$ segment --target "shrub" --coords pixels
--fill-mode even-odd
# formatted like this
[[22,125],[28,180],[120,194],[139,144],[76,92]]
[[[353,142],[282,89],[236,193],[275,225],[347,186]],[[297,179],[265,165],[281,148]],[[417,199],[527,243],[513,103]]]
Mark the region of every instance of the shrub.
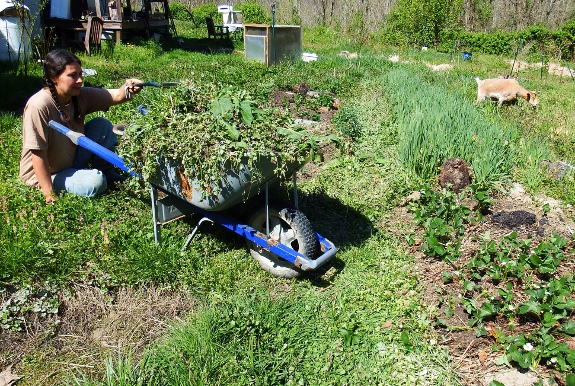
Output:
[[520,38],[522,42],[522,46],[530,46],[529,54],[540,54],[542,50],[547,53],[559,59],[572,59],[575,46],[575,22],[569,22],[562,26],[562,28],[556,31],[551,31],[540,25],[532,26],[525,30],[519,31],[515,33],[507,32],[476,33],[451,29],[442,31],[438,48],[439,51],[446,52],[450,51],[455,40],[457,48],[463,48],[469,51],[477,51],[490,54],[501,55],[509,55],[514,53]]
[[454,40],[457,48],[463,48],[468,51],[477,51],[485,53],[500,55],[512,53],[516,45],[516,35],[512,33],[504,33],[500,32],[490,33],[474,33],[463,31],[451,30],[447,30],[442,32],[439,45],[437,50],[444,52],[449,52],[452,48]]
[[242,13],[243,18],[243,22],[247,24],[249,23],[258,24],[270,24],[272,20],[270,16],[266,15],[262,7],[258,4],[254,2],[248,2],[248,3],[241,5],[237,7]]
[[187,8],[184,4],[176,2],[173,2],[169,4],[169,6],[170,12],[173,18],[177,20],[188,21],[192,21],[192,16],[191,12],[188,11]]
[[196,7],[192,9],[192,21],[196,27],[205,26],[207,16],[215,19],[218,14],[216,5],[212,3],[206,3],[208,4],[203,4]]

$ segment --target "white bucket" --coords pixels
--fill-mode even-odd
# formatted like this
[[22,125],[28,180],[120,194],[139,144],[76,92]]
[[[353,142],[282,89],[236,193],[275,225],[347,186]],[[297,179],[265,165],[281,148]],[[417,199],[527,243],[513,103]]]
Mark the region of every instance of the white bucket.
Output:
[[27,59],[31,57],[32,52],[30,38],[29,34],[30,28],[29,13],[28,8],[24,6],[27,12],[28,18],[22,20],[18,17],[15,9],[8,7],[2,10],[0,18],[0,60],[5,61],[14,61]]

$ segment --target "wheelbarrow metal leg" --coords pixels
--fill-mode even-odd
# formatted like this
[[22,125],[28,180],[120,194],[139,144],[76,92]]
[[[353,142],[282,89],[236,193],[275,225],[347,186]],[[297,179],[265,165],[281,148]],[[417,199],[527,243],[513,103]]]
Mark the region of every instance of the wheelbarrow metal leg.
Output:
[[151,195],[152,213],[153,219],[154,235],[156,244],[159,245],[161,244],[161,225],[158,220],[158,191],[156,187],[152,185],[151,188]]
[[269,205],[268,188],[268,184],[266,181],[265,190],[265,195],[266,215],[266,238],[270,239],[269,238]]
[[211,224],[214,221],[206,217],[201,218],[193,230],[189,235],[186,240],[182,248],[182,251],[184,251],[188,246],[194,236],[199,228],[199,226],[205,221],[209,221]]

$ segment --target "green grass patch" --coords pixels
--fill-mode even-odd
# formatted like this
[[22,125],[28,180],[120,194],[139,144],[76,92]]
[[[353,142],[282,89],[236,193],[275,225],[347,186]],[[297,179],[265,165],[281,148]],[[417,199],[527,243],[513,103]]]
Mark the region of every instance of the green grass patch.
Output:
[[384,81],[384,86],[389,94],[401,133],[398,150],[401,163],[410,171],[426,180],[437,175],[441,164],[448,158],[461,158],[467,161],[473,169],[474,179],[479,184],[502,182],[509,176],[513,164],[514,152],[513,142],[514,132],[508,132],[494,123],[487,122],[468,101],[456,95],[447,93],[439,87],[424,83],[410,72],[403,70],[396,70],[388,73]]
[[[333,121],[334,127],[354,139],[343,153],[313,170],[315,177],[298,182],[300,206],[316,230],[337,244],[339,252],[320,273],[297,280],[276,279],[261,270],[245,248],[245,241],[214,225],[203,225],[187,251],[180,248],[199,216],[162,226],[163,246],[154,246],[151,210],[147,193],[121,188],[91,200],[64,194],[55,205],[46,206],[41,193],[24,186],[17,177],[21,147],[21,117],[8,112],[0,114],[0,271],[3,295],[18,289],[32,288],[21,308],[8,311],[8,323],[28,318],[46,280],[51,292],[43,306],[49,311],[59,293],[55,288],[67,288],[77,283],[113,293],[120,286],[163,285],[195,296],[199,308],[169,331],[166,337],[141,352],[115,354],[106,363],[106,373],[86,375],[64,371],[57,380],[93,384],[134,384],[166,380],[163,384],[368,384],[458,384],[448,353],[438,348],[430,322],[436,311],[423,305],[413,267],[414,262],[401,235],[387,233],[389,212],[412,190],[433,178],[441,161],[448,156],[468,157],[478,177],[487,183],[516,177],[533,191],[542,191],[575,203],[573,178],[551,179],[540,172],[539,160],[558,157],[569,161],[572,156],[572,115],[566,97],[572,84],[527,71],[521,73],[522,86],[540,90],[540,108],[536,113],[522,103],[499,108],[489,102],[475,108],[476,86],[473,76],[496,76],[509,71],[503,57],[474,54],[472,62],[452,61],[454,68],[447,72],[432,72],[423,63],[449,63],[449,54],[361,46],[359,58],[350,60],[336,55],[342,48],[352,51],[353,43],[336,30],[304,31],[304,49],[319,53],[319,61],[308,63],[300,62],[267,68],[236,53],[202,53],[145,41],[110,46],[104,54],[88,57],[80,53],[84,67],[97,69],[98,75],[86,79],[90,84],[116,88],[129,77],[158,81],[191,81],[223,88],[230,85],[250,92],[259,106],[269,103],[273,90],[291,90],[295,84],[307,82],[313,91],[335,93],[342,104]],[[168,99],[170,90],[144,89],[134,102],[113,107],[103,115],[115,123],[132,123],[138,115],[137,104],[163,111],[158,101]],[[47,373],[39,374],[31,361],[18,362],[13,371],[38,381],[58,367],[59,358],[40,354],[26,356],[41,358]],[[16,78],[9,88],[20,92],[10,106],[23,107],[27,95],[39,88],[39,66],[29,79]],[[205,38],[205,27],[183,21],[177,23],[186,46],[193,47]],[[394,53],[417,64],[395,64],[386,59]],[[279,187],[280,195],[290,196],[290,183]]]

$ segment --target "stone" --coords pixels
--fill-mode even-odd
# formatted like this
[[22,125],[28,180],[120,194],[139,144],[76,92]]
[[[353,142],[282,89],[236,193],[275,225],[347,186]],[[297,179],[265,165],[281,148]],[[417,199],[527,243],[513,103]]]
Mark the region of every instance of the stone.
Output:
[[[506,386],[529,386],[533,385],[539,381],[539,379],[536,375],[531,372],[526,372],[524,373],[517,370],[507,370],[491,374],[487,374],[485,377],[485,385],[489,385],[494,380],[502,383]],[[548,385],[546,379],[543,383],[544,385]]]
[[305,95],[310,91],[310,87],[307,83],[303,82],[304,83],[300,83],[293,86],[293,92],[296,93],[303,95]]
[[447,188],[450,186],[453,191],[458,192],[470,185],[471,181],[470,173],[471,169],[467,163],[463,159],[457,158],[450,158],[445,160],[441,167],[441,171],[439,175],[439,183],[442,188]]

